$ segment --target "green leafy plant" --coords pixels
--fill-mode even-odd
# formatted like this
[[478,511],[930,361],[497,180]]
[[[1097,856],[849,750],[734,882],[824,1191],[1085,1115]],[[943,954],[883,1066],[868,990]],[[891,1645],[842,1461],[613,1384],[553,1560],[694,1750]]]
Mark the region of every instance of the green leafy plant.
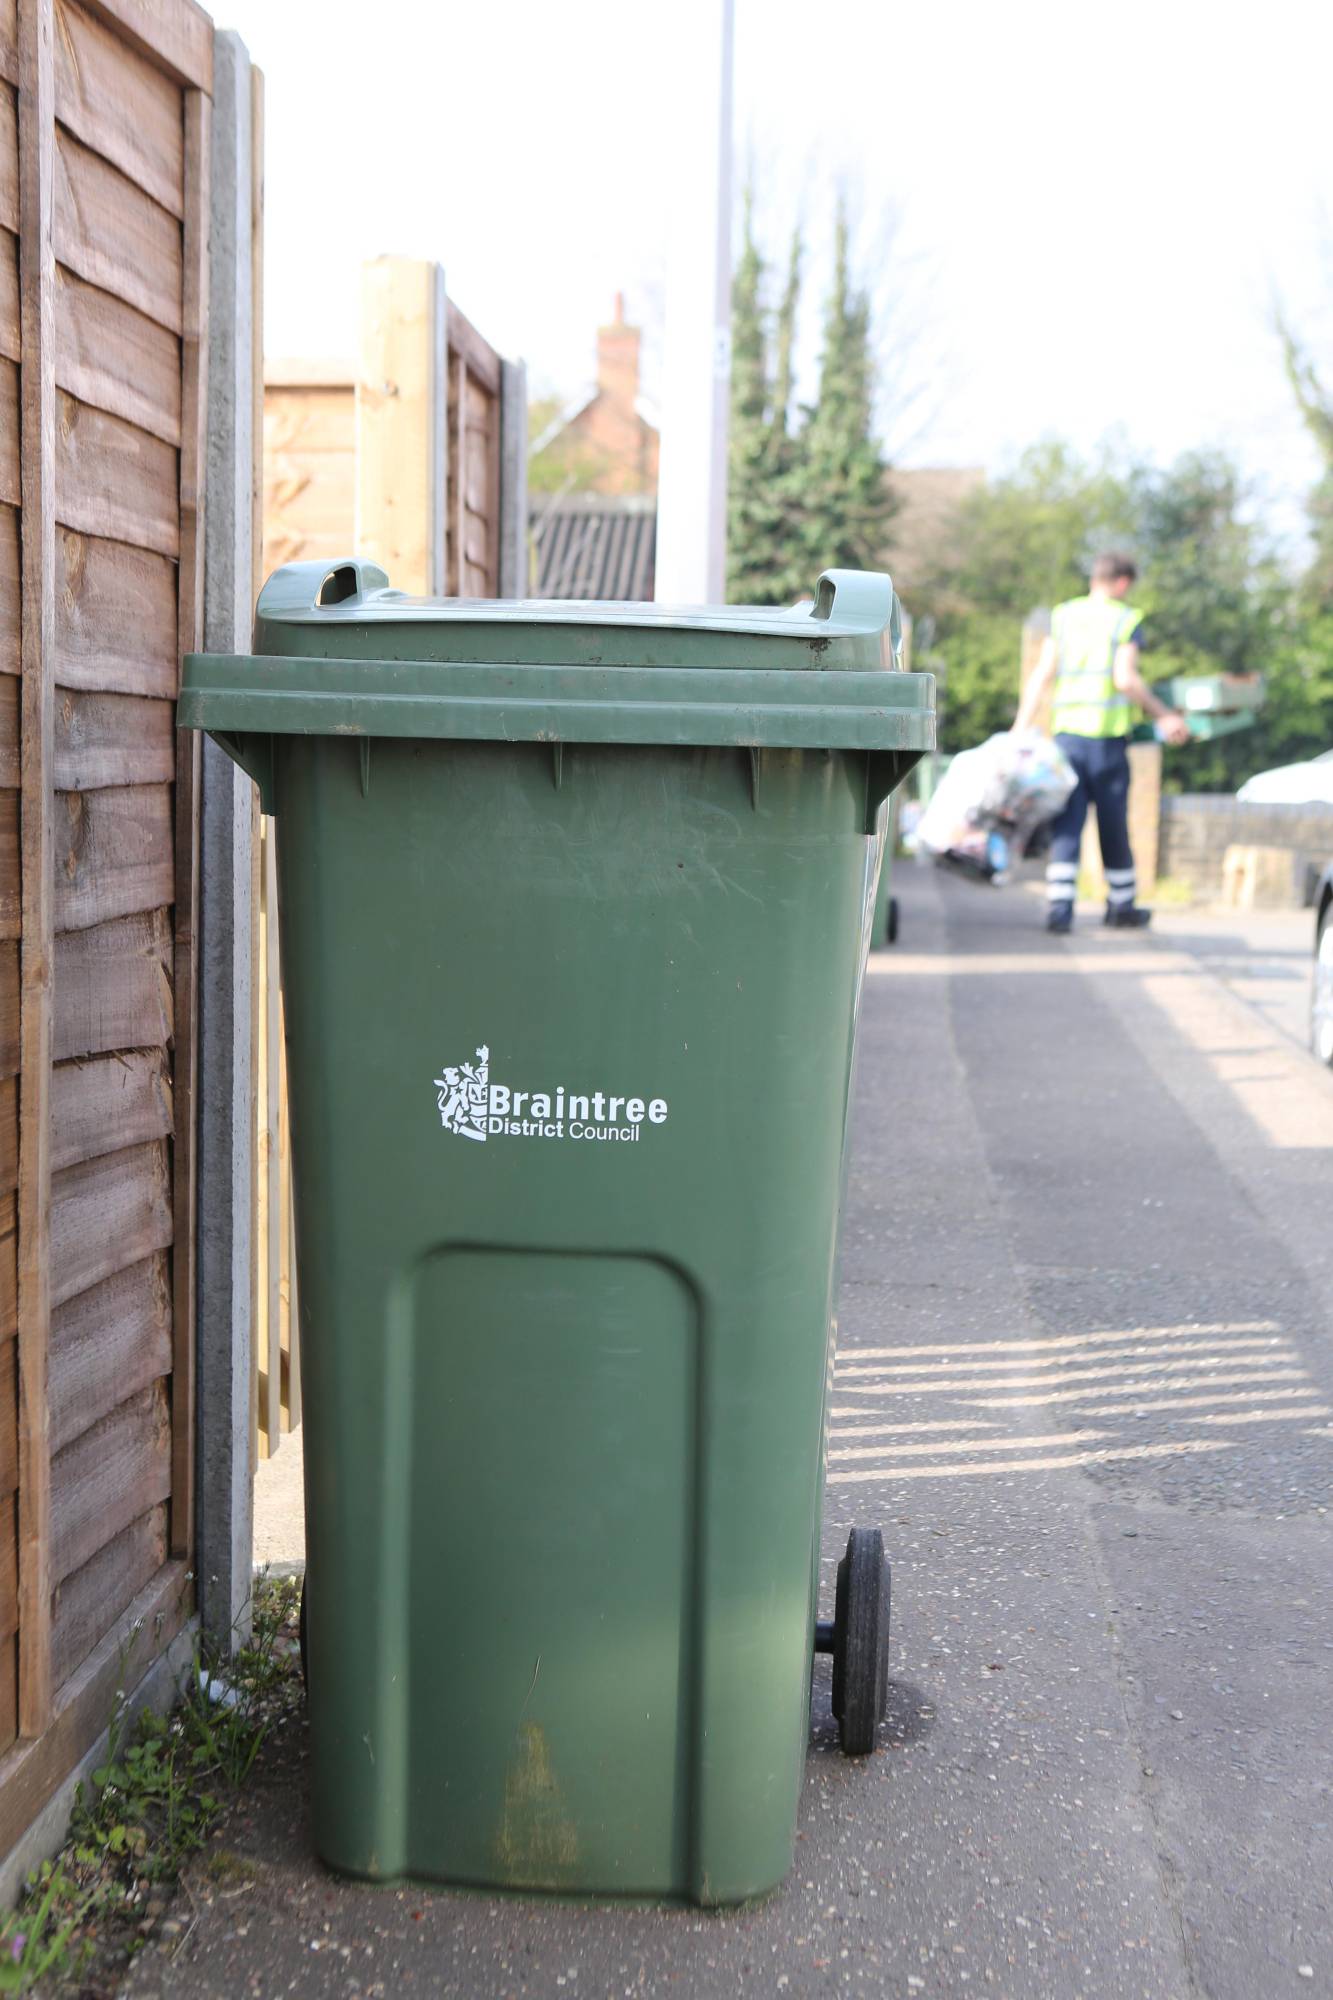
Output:
[[28,1993],[40,1982],[73,1979],[95,1950],[129,1955],[142,1946],[188,1858],[201,1848],[231,1795],[245,1783],[273,1722],[294,1711],[302,1698],[295,1627],[299,1606],[299,1581],[262,1577],[255,1586],[250,1639],[224,1664],[197,1648],[181,1699],[167,1717],[145,1709],[136,1719],[119,1698],[111,1720],[106,1760],[78,1792],[65,1848],[32,1875],[17,1909],[0,1923],[0,1993]]

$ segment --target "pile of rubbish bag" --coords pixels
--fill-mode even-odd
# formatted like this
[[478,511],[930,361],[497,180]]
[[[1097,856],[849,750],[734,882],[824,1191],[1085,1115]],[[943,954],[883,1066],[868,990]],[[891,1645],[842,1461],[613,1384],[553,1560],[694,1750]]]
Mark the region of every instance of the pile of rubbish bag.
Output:
[[955,756],[915,828],[916,852],[981,880],[997,883],[1004,881],[1014,859],[1022,856],[1040,827],[1060,812],[1076,786],[1076,775],[1056,744],[1037,730],[996,734],[978,747]]

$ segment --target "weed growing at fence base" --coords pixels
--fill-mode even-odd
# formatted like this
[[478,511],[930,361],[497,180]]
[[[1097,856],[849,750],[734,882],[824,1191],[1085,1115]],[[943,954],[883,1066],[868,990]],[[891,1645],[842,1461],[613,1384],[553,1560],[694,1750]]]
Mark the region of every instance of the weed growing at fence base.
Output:
[[132,1956],[151,1936],[185,1862],[200,1846],[234,1790],[243,1785],[271,1727],[298,1706],[302,1697],[296,1633],[300,1580],[263,1578],[255,1585],[252,1641],[224,1666],[198,1654],[180,1702],[168,1717],[145,1711],[136,1719],[121,1705],[113,1718],[107,1760],[79,1792],[64,1849],[33,1874],[16,1911],[0,1922],[0,1993],[26,1993],[43,1981],[53,1990],[82,1971],[94,1953],[102,1960]]

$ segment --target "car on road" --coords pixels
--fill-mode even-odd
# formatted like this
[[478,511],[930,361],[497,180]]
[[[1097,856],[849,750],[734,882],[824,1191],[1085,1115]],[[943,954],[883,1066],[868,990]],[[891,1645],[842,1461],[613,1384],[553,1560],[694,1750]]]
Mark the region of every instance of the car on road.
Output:
[[1333,1069],[1333,862],[1330,862],[1319,882],[1314,899],[1316,919],[1311,1007],[1310,1038],[1312,1051],[1321,1063]]
[[1333,748],[1312,759],[1275,768],[1255,775],[1238,788],[1237,798],[1240,802],[1260,804],[1333,804]]

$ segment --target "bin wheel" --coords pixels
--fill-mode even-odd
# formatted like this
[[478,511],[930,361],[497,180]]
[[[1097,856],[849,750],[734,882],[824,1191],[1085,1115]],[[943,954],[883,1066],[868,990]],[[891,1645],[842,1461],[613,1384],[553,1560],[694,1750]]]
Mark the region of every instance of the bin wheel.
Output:
[[308,1617],[306,1580],[303,1575],[300,1601],[298,1627],[299,1649],[303,1682],[308,1683]]
[[887,911],[886,936],[888,945],[896,944],[899,928],[899,909],[897,897],[890,896]]
[[866,1755],[874,1751],[877,1727],[887,1712],[891,1579],[881,1531],[854,1527],[849,1536],[846,1553],[838,1565],[833,1636],[832,1707],[838,1721],[842,1751],[849,1756]]

